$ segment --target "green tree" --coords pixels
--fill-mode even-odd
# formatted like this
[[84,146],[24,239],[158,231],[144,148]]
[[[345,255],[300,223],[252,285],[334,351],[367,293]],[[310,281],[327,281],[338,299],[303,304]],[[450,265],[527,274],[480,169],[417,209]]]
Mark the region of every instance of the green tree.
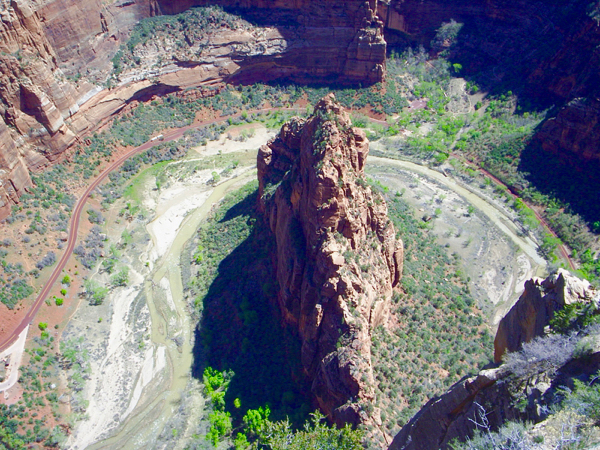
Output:
[[311,422],[306,424],[303,430],[295,431],[292,430],[289,421],[272,422],[268,420],[265,423],[259,437],[259,444],[270,450],[294,450],[317,449],[346,450],[363,450],[362,444],[363,432],[356,430],[352,430],[348,424],[342,429],[327,426],[324,422],[324,416],[318,412],[313,414]]
[[209,421],[211,425],[208,433],[206,437],[214,446],[217,446],[218,442],[224,437],[228,435],[232,430],[232,426],[230,414],[228,412],[218,411],[214,411],[209,414]]
[[265,406],[254,410],[252,409],[248,410],[246,414],[244,415],[243,420],[246,430],[252,435],[258,435],[263,428],[265,424],[269,418],[271,412],[269,407]]
[[91,305],[98,305],[102,304],[105,298],[108,293],[108,288],[102,286],[98,283],[92,280],[88,280],[84,282],[84,287],[86,291],[86,295]]
[[124,267],[119,270],[119,272],[112,276],[110,279],[111,284],[116,287],[122,286],[126,286],[128,284],[129,280],[129,269],[128,267]]

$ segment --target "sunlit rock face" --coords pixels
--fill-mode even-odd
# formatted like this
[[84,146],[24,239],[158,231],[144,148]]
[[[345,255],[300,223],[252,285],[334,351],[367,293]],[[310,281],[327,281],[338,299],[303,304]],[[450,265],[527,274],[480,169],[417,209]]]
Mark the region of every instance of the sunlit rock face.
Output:
[[258,157],[259,204],[272,231],[277,244],[276,263],[279,286],[278,302],[285,321],[298,330],[302,345],[302,362],[305,372],[312,381],[312,391],[320,407],[337,423],[376,423],[380,421],[378,411],[367,406],[374,400],[370,334],[374,327],[387,324],[393,290],[402,277],[403,247],[387,215],[387,206],[381,195],[373,191],[366,183],[363,171],[368,151],[368,142],[362,130],[353,128],[349,117],[331,94],[318,103],[313,116],[307,119],[294,119],[283,126],[278,136],[260,149]]
[[[254,0],[181,1],[157,0],[103,2],[95,1],[50,0],[36,3],[26,0],[1,0],[0,5],[0,150],[0,196],[0,219],[6,216],[25,188],[31,185],[28,172],[42,169],[63,156],[65,150],[132,101],[220,81],[251,82],[284,79],[303,82],[372,83],[382,80],[385,70],[386,43],[383,38],[383,24],[376,16],[377,0],[295,1],[291,2]],[[194,6],[220,6],[252,21],[252,25],[239,27],[230,21],[210,26],[196,42],[192,42],[198,30],[181,31],[180,35],[163,38],[158,36],[134,51],[135,66],[115,75],[113,59],[119,49],[126,44],[132,27],[142,19],[159,15],[180,13]]]

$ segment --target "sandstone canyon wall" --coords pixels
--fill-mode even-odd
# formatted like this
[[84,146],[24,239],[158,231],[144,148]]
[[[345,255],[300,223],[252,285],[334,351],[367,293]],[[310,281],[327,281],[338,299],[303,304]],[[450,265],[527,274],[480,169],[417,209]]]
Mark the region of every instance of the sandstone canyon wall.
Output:
[[285,321],[299,331],[302,344],[302,365],[312,384],[312,391],[323,411],[338,424],[378,423],[378,413],[369,406],[374,398],[373,377],[370,352],[370,334],[374,327],[387,324],[393,288],[400,282],[403,259],[403,247],[387,215],[387,206],[382,197],[367,186],[363,171],[368,151],[368,142],[363,132],[353,128],[349,117],[331,95],[319,102],[312,117],[306,120],[296,118],[283,126],[279,135],[260,149],[258,157],[259,203],[277,243],[276,265],[279,288],[278,301]]
[[[542,147],[589,172],[585,164],[592,160],[597,167],[600,81],[599,60],[600,29],[586,1],[560,2],[433,0],[422,1],[332,0],[184,0],[98,1],[47,0],[35,3],[25,0],[1,0],[0,5],[0,155],[0,217],[4,217],[26,187],[32,183],[27,172],[41,169],[55,160],[82,135],[96,128],[103,120],[120,111],[127,102],[146,89],[158,93],[225,80],[250,81],[285,78],[301,82],[311,81],[371,83],[381,80],[385,72],[386,41],[421,42],[428,45],[442,23],[453,19],[465,24],[459,36],[458,57],[466,75],[481,74],[492,83],[509,89],[522,86],[528,95],[564,106],[555,120],[546,121],[538,134]],[[113,69],[112,58],[140,19],[163,14],[177,14],[191,7],[208,5],[236,8],[256,24],[256,33],[221,31],[209,36],[213,48],[201,58],[173,60],[159,67],[139,67],[117,78],[117,88],[102,89]],[[170,48],[167,59],[177,52]],[[141,60],[150,55],[145,48]]]
[[[272,2],[223,0],[182,2],[167,0],[152,0],[103,2],[92,0],[74,3],[70,0],[50,0],[34,4],[25,0],[1,0],[0,5],[0,181],[0,219],[9,214],[10,206],[31,183],[29,172],[42,169],[56,159],[83,134],[92,131],[105,119],[118,112],[131,98],[148,89],[172,91],[219,80],[265,80],[283,77],[298,81],[328,81],[372,83],[381,79],[384,72],[386,46],[381,24],[376,15],[377,0]],[[222,30],[208,38],[214,48],[205,64],[183,61],[152,71],[132,70],[127,78],[118,79],[116,89],[103,89],[113,70],[112,59],[121,45],[125,44],[131,29],[141,19],[157,15],[180,13],[190,6],[219,5],[249,11],[264,24],[254,36]],[[246,45],[244,51],[235,43]]]

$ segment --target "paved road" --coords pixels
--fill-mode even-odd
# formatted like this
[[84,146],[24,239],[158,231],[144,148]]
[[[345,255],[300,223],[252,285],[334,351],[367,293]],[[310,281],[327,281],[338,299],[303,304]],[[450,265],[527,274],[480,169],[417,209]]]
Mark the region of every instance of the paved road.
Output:
[[[176,140],[182,137],[186,131],[225,121],[234,118],[240,117],[242,113],[231,115],[207,121],[200,122],[164,133],[163,138],[159,140],[149,141],[136,148],[131,149],[109,165],[88,187],[77,202],[73,211],[70,223],[67,246],[60,260],[48,280],[45,284],[27,313],[18,326],[0,341],[0,352],[4,351],[16,341],[21,333],[34,319],[41,306],[66,265],[75,247],[81,215],[89,195],[106,179],[110,172],[116,169],[128,159],[139,153],[166,142]],[[264,109],[246,111],[247,114],[262,114],[271,111],[302,111],[302,108],[268,108]]]
[[[32,322],[39,309],[66,265],[73,251],[76,242],[81,213],[90,194],[95,189],[105,180],[109,173],[116,169],[128,159],[136,154],[168,141],[172,141],[181,138],[186,131],[221,122],[234,118],[240,117],[243,113],[236,114],[194,124],[164,133],[162,140],[149,141],[138,147],[130,150],[108,166],[92,183],[85,191],[76,204],[72,215],[68,238],[68,245],[59,262],[28,312],[19,325],[7,336],[0,343],[0,352],[5,350],[16,341],[21,332]],[[273,111],[289,111],[296,112],[305,110],[305,108],[266,108],[264,109],[245,111],[246,114],[262,114]],[[572,268],[575,268],[565,248],[561,245],[561,252]],[[502,182],[475,165],[474,167],[483,172],[497,183],[505,186]],[[542,218],[536,213],[538,218],[549,232],[555,235]],[[375,119],[370,120],[385,126],[390,126],[387,122]]]

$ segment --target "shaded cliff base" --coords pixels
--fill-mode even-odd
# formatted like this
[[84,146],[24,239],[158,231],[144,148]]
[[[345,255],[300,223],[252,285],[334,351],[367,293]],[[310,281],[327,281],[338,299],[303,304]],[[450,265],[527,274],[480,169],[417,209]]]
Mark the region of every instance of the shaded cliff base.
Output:
[[[233,423],[239,423],[247,410],[269,405],[274,419],[290,418],[294,424],[301,424],[313,408],[309,393],[310,389],[299,365],[300,342],[291,327],[283,327],[280,313],[276,305],[277,285],[270,255],[273,245],[269,231],[265,228],[260,214],[256,209],[256,182],[226,199],[206,225],[201,228],[191,247],[193,258],[189,297],[200,317],[195,336],[193,375],[200,381],[205,368],[209,366],[220,371],[230,371],[234,373],[225,398],[226,409],[232,412]],[[242,409],[235,408],[233,403],[236,398],[240,398]]]

